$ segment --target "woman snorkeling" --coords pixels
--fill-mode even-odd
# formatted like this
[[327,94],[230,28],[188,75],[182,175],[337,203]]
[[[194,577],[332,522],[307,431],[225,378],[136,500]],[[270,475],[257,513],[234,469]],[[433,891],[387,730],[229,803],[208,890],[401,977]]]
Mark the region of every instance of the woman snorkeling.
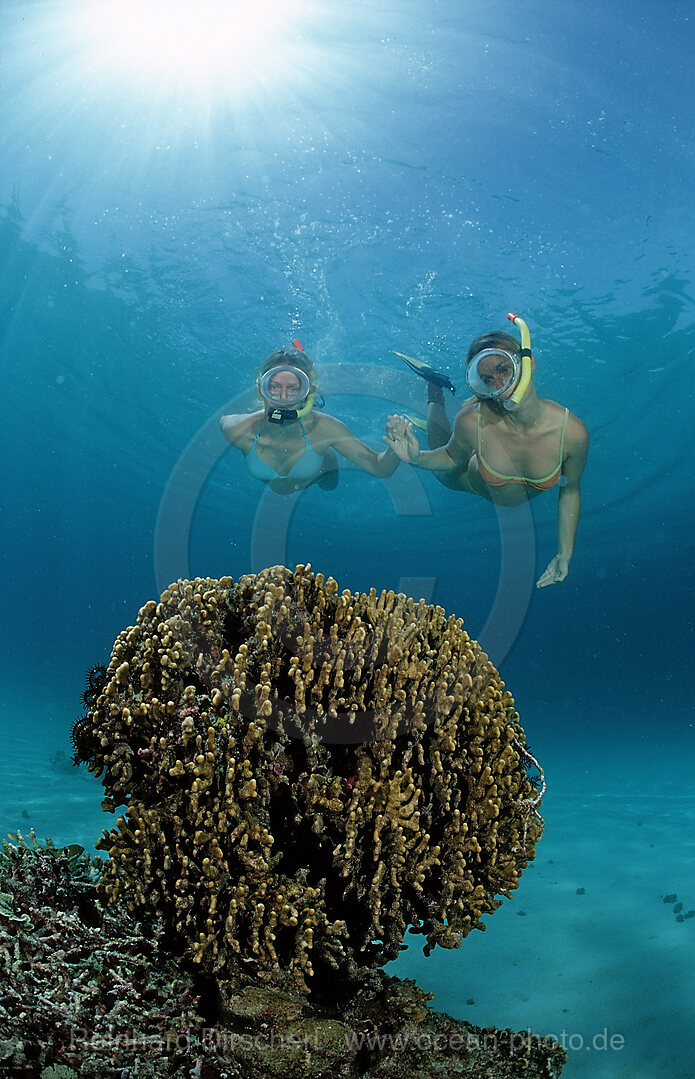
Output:
[[389,477],[400,464],[399,456],[389,447],[378,453],[356,438],[345,424],[332,416],[315,412],[317,374],[313,364],[298,342],[294,341],[291,348],[278,349],[265,358],[257,380],[258,391],[263,401],[263,408],[250,414],[223,416],[220,421],[221,430],[230,443],[242,451],[248,472],[279,494],[293,493],[315,483],[326,490],[334,489],[338,481],[338,466],[335,451],[366,472],[381,478]]
[[478,336],[471,344],[466,359],[466,385],[475,396],[462,404],[451,430],[444,404],[443,388],[455,390],[448,377],[416,359],[400,354],[410,367],[428,382],[427,434],[429,450],[421,451],[409,417],[389,416],[384,440],[400,458],[418,468],[433,471],[441,483],[453,489],[471,493],[500,505],[514,506],[558,486],[558,551],[536,584],[539,588],[565,580],[573,552],[580,510],[580,481],[587,458],[590,437],[584,424],[566,408],[537,394],[533,378],[535,367],[527,325],[520,317],[509,314],[509,318],[521,328],[522,345],[511,335],[498,330]]

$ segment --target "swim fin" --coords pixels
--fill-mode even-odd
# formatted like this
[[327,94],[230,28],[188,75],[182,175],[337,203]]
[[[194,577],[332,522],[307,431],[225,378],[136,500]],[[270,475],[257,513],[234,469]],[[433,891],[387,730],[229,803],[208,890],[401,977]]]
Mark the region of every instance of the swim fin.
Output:
[[413,414],[404,413],[404,418],[408,420],[412,425],[417,427],[423,430],[427,430],[427,423],[424,419]]
[[427,381],[434,384],[448,389],[453,394],[455,394],[455,388],[448,376],[444,373],[436,370],[424,362],[414,357],[392,350],[394,354],[400,357],[412,371]]

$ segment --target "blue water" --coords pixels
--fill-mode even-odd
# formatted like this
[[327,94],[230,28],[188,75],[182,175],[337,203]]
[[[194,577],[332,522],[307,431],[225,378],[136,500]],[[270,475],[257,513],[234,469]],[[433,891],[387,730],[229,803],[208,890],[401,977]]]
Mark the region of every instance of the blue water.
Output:
[[[309,562],[350,589],[406,588],[458,613],[498,663],[551,782],[546,843],[552,844],[552,805],[561,820],[576,802],[578,816],[562,842],[563,855],[606,827],[613,800],[658,820],[666,794],[691,814],[695,731],[691,698],[694,584],[692,374],[695,340],[692,192],[695,188],[695,16],[687,2],[536,3],[532,0],[365,0],[281,5],[275,28],[220,70],[200,70],[183,84],[171,70],[138,70],[110,61],[111,34],[86,35],[88,4],[6,0],[1,9],[0,317],[3,446],[2,543],[2,718],[11,777],[13,745],[24,731],[58,752],[78,706],[86,666],[107,660],[114,637],[174,576],[237,576],[271,561]],[[328,410],[377,448],[388,412],[423,409],[422,391],[391,351],[420,355],[462,382],[462,355],[477,332],[503,326],[509,309],[523,314],[532,330],[539,391],[583,417],[592,438],[576,552],[567,582],[539,592],[530,586],[555,553],[556,494],[545,495],[512,524],[486,503],[441,489],[432,477],[401,468],[389,485],[345,468],[335,493],[310,488],[294,505],[269,504],[217,432],[220,413],[253,407],[253,371],[268,352],[298,336],[318,367]],[[37,750],[35,778],[22,772],[21,799],[5,801],[2,832],[31,820],[47,790],[79,791],[76,814],[55,820],[54,832],[98,835],[99,786],[60,770]],[[603,906],[616,919],[638,891],[655,917],[662,892],[674,891],[660,866],[638,886],[633,875],[644,854],[638,844]],[[558,1031],[563,1024],[535,1011],[532,992],[524,1021]],[[695,896],[692,868],[680,862],[685,830],[672,864]],[[654,1064],[629,1074],[654,1079],[665,1066],[655,1047]],[[692,1010],[693,980],[677,993],[680,1012]],[[463,1011],[464,1018],[506,1026],[505,1017]],[[437,960],[442,993],[452,977],[447,955]],[[589,1074],[584,1056],[574,1053],[567,1075]],[[611,971],[602,987],[620,999],[620,972]],[[475,947],[482,963],[500,913]],[[201,21],[214,25],[215,5],[200,3]],[[243,23],[249,5],[226,3]],[[597,838],[598,865],[609,849]],[[593,940],[589,924],[576,948]]]

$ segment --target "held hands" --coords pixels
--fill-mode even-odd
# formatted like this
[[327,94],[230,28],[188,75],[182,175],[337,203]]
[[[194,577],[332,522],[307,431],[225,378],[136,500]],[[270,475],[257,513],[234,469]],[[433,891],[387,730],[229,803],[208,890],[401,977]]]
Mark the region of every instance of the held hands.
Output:
[[420,453],[419,443],[415,435],[412,423],[400,415],[389,415],[386,427],[386,432],[383,439],[386,443],[396,454],[400,460],[406,463],[411,463],[416,460]]
[[569,566],[569,561],[558,554],[550,563],[537,582],[536,587],[541,588],[564,581],[568,574]]

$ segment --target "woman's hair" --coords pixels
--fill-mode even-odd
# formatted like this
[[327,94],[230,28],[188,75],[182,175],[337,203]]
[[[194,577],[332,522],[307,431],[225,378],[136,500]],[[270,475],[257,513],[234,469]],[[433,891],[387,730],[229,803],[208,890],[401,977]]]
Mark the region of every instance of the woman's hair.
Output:
[[503,331],[492,331],[479,336],[471,343],[466,356],[466,365],[470,362],[475,355],[484,349],[495,348],[501,348],[513,354],[515,354],[521,351],[521,346],[518,340],[513,336]]
[[259,379],[272,368],[279,366],[290,366],[295,367],[304,372],[309,379],[311,389],[315,391],[317,383],[317,373],[312,361],[303,350],[292,347],[285,347],[273,351],[265,358],[258,374]]

